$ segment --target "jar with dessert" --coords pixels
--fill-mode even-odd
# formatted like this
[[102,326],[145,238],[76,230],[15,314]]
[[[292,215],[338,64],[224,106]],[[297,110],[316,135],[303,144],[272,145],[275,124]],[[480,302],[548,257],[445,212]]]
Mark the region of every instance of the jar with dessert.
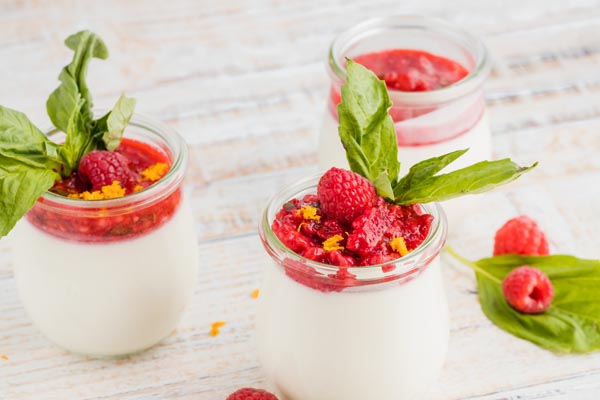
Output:
[[352,60],[347,60],[347,81],[341,88],[341,102],[339,106],[339,139],[343,144],[351,170],[333,167],[320,176],[312,177],[282,190],[268,202],[259,225],[260,238],[270,259],[265,266],[256,322],[260,360],[268,380],[281,400],[377,400],[421,399],[436,380],[443,366],[449,337],[447,304],[444,292],[440,254],[446,240],[447,222],[439,202],[471,193],[480,193],[514,180],[534,167],[521,167],[510,160],[486,161],[445,173],[440,172],[466,153],[463,149],[416,162],[405,175],[400,174],[394,122],[388,112],[392,104],[385,84],[370,71]]
[[320,133],[319,152],[319,165],[324,170],[332,166],[348,167],[348,162],[338,136],[338,114],[337,109],[341,96],[340,88],[346,79],[346,60],[351,59],[368,68],[386,83],[392,104],[389,112],[392,117],[397,138],[398,156],[403,172],[420,160],[462,149],[470,148],[469,152],[449,168],[457,169],[491,157],[491,135],[484,102],[483,85],[490,72],[491,64],[489,54],[480,39],[457,27],[437,19],[418,16],[392,16],[365,21],[343,32],[335,38],[329,50],[327,66],[331,81],[327,104]]
[[[367,180],[348,171],[333,168],[322,177],[312,177],[283,190],[269,202],[260,224],[261,240],[272,260],[265,266],[256,325],[260,358],[265,372],[281,399],[406,399],[416,398],[437,379],[443,365],[448,344],[449,330],[448,313],[439,254],[445,242],[447,228],[443,210],[436,204],[410,207],[388,204],[380,197],[373,201],[375,194]],[[357,217],[345,218],[327,208],[323,192],[327,182],[338,179],[367,192],[369,210]],[[381,230],[385,224],[385,239],[369,241],[374,229]]]
[[104,59],[108,55],[105,44],[93,32],[83,31],[69,37],[65,43],[75,53],[72,62],[63,69],[59,77],[61,84],[50,96],[47,103],[48,114],[55,127],[45,134],[31,123],[23,113],[0,106],[0,145],[7,174],[2,177],[2,194],[5,207],[1,216],[3,236],[20,220],[14,231],[14,273],[19,295],[35,326],[51,341],[72,352],[94,356],[118,356],[138,352],[152,346],[173,332],[191,299],[197,275],[198,252],[195,228],[190,208],[185,198],[183,185],[188,159],[187,148],[182,138],[168,126],[134,113],[135,101],[122,95],[111,110],[101,113],[93,113],[92,98],[85,80],[88,65],[92,58]]

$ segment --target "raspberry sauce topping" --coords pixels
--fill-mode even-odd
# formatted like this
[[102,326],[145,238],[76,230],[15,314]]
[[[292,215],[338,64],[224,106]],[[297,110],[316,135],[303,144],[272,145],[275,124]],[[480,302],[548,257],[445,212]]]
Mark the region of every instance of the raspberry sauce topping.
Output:
[[[69,240],[87,242],[105,242],[116,241],[137,236],[151,231],[160,226],[172,216],[178,207],[181,196],[180,188],[165,196],[159,196],[158,200],[143,207],[136,207],[134,201],[125,211],[112,213],[110,208],[81,208],[75,203],[67,205],[57,203],[48,197],[41,197],[36,204],[26,215],[27,219],[38,228],[52,235]],[[82,157],[77,171],[67,178],[56,182],[50,191],[69,198],[85,200],[105,200],[127,196],[141,191],[159,181],[168,171],[172,162],[165,153],[148,144],[130,139],[122,139],[120,146],[114,152],[106,151],[93,151]]]
[[[294,198],[284,204],[277,214],[272,224],[272,229],[283,244],[296,253],[310,260],[341,267],[333,277],[338,281],[336,285],[331,285],[318,279],[309,266],[298,263],[286,268],[286,273],[295,280],[306,285],[323,291],[340,290],[345,287],[359,284],[345,268],[375,265],[393,261],[406,255],[418,247],[428,235],[433,219],[432,215],[424,213],[420,205],[402,206],[389,203],[376,194],[371,183],[353,172],[336,168],[332,168],[324,174],[319,183],[317,194],[308,194],[300,198]],[[387,272],[394,269],[393,265],[385,267]]]
[[364,54],[353,59],[372,71],[381,79],[385,81],[388,88],[394,90],[412,92],[436,90],[457,82],[468,75],[468,70],[455,61],[420,50],[393,49]]
[[[70,177],[56,182],[50,191],[68,197],[89,200],[97,200],[120,197],[140,191],[151,185],[167,173],[170,166],[170,160],[163,152],[145,143],[130,139],[124,138],[118,148],[114,151],[92,151],[81,158],[78,169]],[[116,194],[112,193],[106,194],[106,186],[116,186],[115,180],[122,191]]]
[[281,208],[272,224],[272,230],[287,247],[306,258],[323,263],[344,267],[368,266],[392,261],[405,255],[419,246],[425,240],[434,217],[424,213],[419,205],[401,206],[388,203],[378,195],[372,205],[349,224],[324,214],[317,196],[309,193],[300,199],[292,199]]
[[[380,79],[384,81],[388,89],[406,93],[415,92],[426,92],[438,90],[461,81],[469,74],[469,70],[456,61],[424,51],[408,49],[390,49],[362,54],[354,57],[354,61],[369,69]],[[474,102],[471,106],[464,108],[453,117],[446,116],[443,126],[437,125],[442,122],[436,119],[405,126],[401,125],[396,126],[398,146],[417,146],[434,144],[455,138],[467,132],[482,118],[484,102],[482,97]],[[395,104],[389,109],[389,113],[395,123],[399,123],[417,118],[449,105],[413,105],[410,101]],[[334,84],[330,90],[329,108],[332,115],[337,118],[337,107],[341,100],[341,94],[340,87]]]
[[[378,78],[384,80],[388,89],[409,92],[420,92],[440,89],[455,83],[466,77],[469,71],[458,62],[423,51],[403,49],[392,49],[382,51],[363,54],[353,59],[375,73]],[[331,94],[332,105],[337,106],[341,101],[341,94],[336,88],[332,87]],[[409,117],[405,115],[396,115],[390,113],[396,123]]]

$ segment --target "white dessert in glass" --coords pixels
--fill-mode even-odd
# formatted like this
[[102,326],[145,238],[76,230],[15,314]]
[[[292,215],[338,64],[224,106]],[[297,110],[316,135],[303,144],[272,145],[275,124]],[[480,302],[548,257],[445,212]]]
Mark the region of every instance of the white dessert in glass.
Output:
[[15,251],[14,270],[18,291],[27,312],[44,335],[59,346],[76,353],[95,356],[115,356],[133,353],[146,349],[172,333],[191,298],[197,277],[198,252],[195,228],[190,209],[183,196],[182,184],[188,160],[187,148],[181,137],[169,127],[139,115],[134,115],[124,137],[148,145],[164,154],[172,164],[166,175],[143,191],[115,199],[90,201],[73,199],[49,192],[42,196],[19,224],[15,233]]
[[[428,235],[420,246],[402,258],[381,265],[343,268],[312,261],[293,252],[281,242],[271,227],[276,214],[287,201],[316,191],[317,178],[310,178],[282,191],[269,202],[260,223],[259,230],[262,241],[272,260],[265,266],[256,322],[260,360],[269,381],[282,400],[375,400],[419,399],[437,378],[444,363],[449,333],[447,306],[441,274],[439,254],[446,240],[446,222],[443,210],[436,204],[423,205],[423,210],[434,218]],[[344,276],[352,276],[352,285],[340,278],[339,271]]]
[[[417,57],[424,58],[427,65],[423,68],[435,77],[427,57],[458,64],[466,69],[466,76],[456,82],[431,90],[420,88],[416,91],[396,90],[390,86],[389,79],[401,79],[397,77],[387,78],[383,72],[379,74],[381,78],[385,77],[393,106],[390,112],[394,120],[398,141],[398,157],[404,174],[410,166],[421,160],[466,148],[471,149],[447,170],[457,169],[491,157],[491,136],[486,114],[483,93],[483,84],[490,72],[490,59],[485,47],[479,39],[460,29],[437,19],[414,16],[394,16],[366,21],[340,34],[331,45],[328,58],[328,68],[331,79],[331,88],[320,134],[319,153],[320,168],[324,170],[332,166],[348,168],[345,153],[338,135],[337,105],[340,98],[340,88],[345,79],[345,58],[355,59],[388,51],[420,52]],[[404,72],[409,79],[421,80],[409,69]]]

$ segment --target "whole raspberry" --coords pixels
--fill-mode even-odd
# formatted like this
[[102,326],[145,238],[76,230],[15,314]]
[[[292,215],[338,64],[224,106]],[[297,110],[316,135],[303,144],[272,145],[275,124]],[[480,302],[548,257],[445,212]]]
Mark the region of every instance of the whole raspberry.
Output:
[[127,159],[121,154],[116,152],[96,150],[86,154],[81,158],[78,169],[79,178],[86,184],[91,184],[91,190],[101,190],[103,186],[110,185],[115,181],[119,182],[121,186],[129,188],[132,184],[134,179],[133,174],[129,168]]
[[505,297],[509,304],[519,311],[528,314],[540,313],[546,310],[551,304],[554,293],[553,287],[548,277],[541,270],[528,266],[522,266],[515,269],[508,274],[503,281],[502,288]]
[[228,396],[226,400],[279,400],[276,396],[264,390],[252,388],[242,388]]
[[318,184],[317,194],[321,207],[322,212],[326,215],[339,220],[344,223],[349,224],[367,208],[371,206],[376,195],[374,186],[365,178],[348,170],[340,169],[333,167],[326,172],[321,178]]
[[547,239],[534,220],[526,216],[520,216],[507,221],[495,234],[494,255],[510,254],[529,255],[548,255],[549,251]]

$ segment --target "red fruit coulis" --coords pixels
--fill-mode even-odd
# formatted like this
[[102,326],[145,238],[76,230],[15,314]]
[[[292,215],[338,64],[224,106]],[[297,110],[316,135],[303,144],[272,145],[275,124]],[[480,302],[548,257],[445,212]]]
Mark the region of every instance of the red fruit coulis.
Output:
[[429,91],[442,88],[457,82],[468,75],[467,69],[457,62],[424,51],[403,49],[394,49],[364,54],[353,59],[372,71],[381,79],[385,81],[388,89],[409,92]]
[[[93,200],[73,200],[67,204],[54,202],[50,197],[41,197],[26,215],[27,220],[41,230],[47,233],[67,240],[83,242],[114,242],[136,237],[154,230],[170,219],[177,209],[181,199],[181,189],[178,188],[166,196],[158,196],[157,200],[144,206],[136,207],[136,202],[132,201],[130,210],[117,213],[111,212],[110,207],[86,208],[77,205],[81,202],[93,202]],[[134,176],[139,177],[142,171],[158,163],[165,163],[170,167],[172,162],[166,153],[148,144],[131,139],[124,138],[116,152],[120,153],[127,158],[129,168]],[[77,176],[75,171],[70,177],[57,182],[49,191],[65,196],[84,192],[91,190]],[[139,178],[136,183],[137,188],[126,187],[126,197],[142,191],[157,182],[146,180]]]
[[[381,79],[385,81],[388,89],[406,92],[421,92],[437,90],[453,84],[464,78],[470,73],[464,66],[453,60],[420,50],[402,49],[390,49],[354,56],[354,60],[372,71]],[[437,132],[438,128],[434,128],[432,132],[428,131],[420,132],[418,136],[398,131],[398,144],[402,146],[415,146],[432,144],[451,139],[466,132],[464,128],[465,120],[473,120],[473,124],[479,120],[482,112],[479,102],[474,109],[468,111],[473,116],[461,117],[462,121],[456,121],[448,126],[441,132]],[[433,111],[437,107],[411,107],[399,106],[389,109],[390,115],[395,123],[415,118]],[[337,106],[341,101],[340,88],[333,84],[330,91],[330,111],[337,120]]]
[[[384,80],[388,89],[407,92],[416,92],[429,91],[443,88],[459,81],[468,75],[469,71],[459,63],[444,57],[438,56],[425,51],[405,49],[392,49],[368,53],[356,57],[353,59],[376,74],[378,78]],[[332,90],[331,94],[334,105],[340,104],[341,96],[339,90]]]
[[[351,286],[357,286],[361,284],[347,268],[384,264],[400,258],[418,247],[427,237],[434,217],[424,212],[420,205],[402,206],[388,203],[378,195],[372,205],[350,223],[345,223],[322,213],[317,195],[309,194],[299,199],[293,199],[284,204],[276,216],[272,224],[272,229],[282,243],[297,254],[311,260],[340,267],[335,274],[324,276],[317,274],[313,268],[303,262],[291,260],[285,265],[286,274],[298,282],[315,289],[323,291],[339,291]],[[398,247],[391,243],[401,237],[405,250],[398,252]],[[387,265],[382,268],[383,272],[390,272],[396,267]],[[314,212],[302,213],[307,208]]]

